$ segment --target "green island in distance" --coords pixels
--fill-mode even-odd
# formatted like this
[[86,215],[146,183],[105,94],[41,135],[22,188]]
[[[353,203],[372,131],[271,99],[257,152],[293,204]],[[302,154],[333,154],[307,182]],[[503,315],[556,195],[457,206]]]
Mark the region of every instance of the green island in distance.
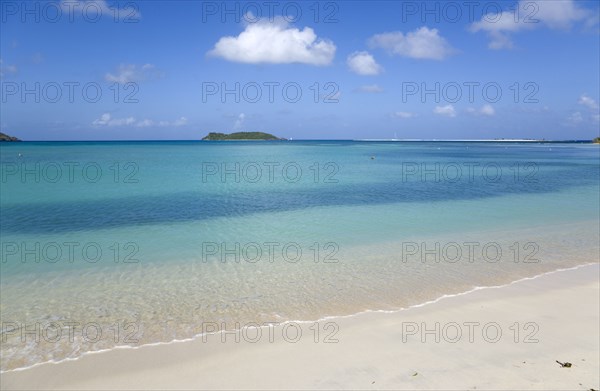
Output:
[[4,142],[5,141],[7,142],[11,142],[22,141],[17,138],[12,136],[10,136],[1,132],[0,133],[0,142]]
[[600,144],[600,137],[597,137],[593,139],[593,143],[598,144]]
[[233,140],[285,140],[287,139],[277,137],[271,134],[262,132],[238,132],[229,134],[213,132],[211,132],[201,140],[206,141],[210,141]]

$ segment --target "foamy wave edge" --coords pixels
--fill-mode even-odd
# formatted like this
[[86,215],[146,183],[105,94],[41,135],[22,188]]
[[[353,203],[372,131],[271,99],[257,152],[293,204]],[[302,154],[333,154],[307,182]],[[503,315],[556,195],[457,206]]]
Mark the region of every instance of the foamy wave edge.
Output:
[[[436,303],[445,299],[466,295],[480,290],[504,288],[515,284],[536,279],[544,276],[567,271],[571,271],[599,264],[598,262],[591,262],[572,267],[557,269],[539,274],[534,276],[521,278],[502,285],[486,286],[477,286],[466,291],[454,294],[446,294],[432,300],[402,308],[391,310],[365,310],[353,314],[345,315],[326,316],[315,320],[288,320],[276,323],[278,326],[293,323],[303,324],[312,323],[335,319],[343,319],[350,318],[370,313],[380,313],[391,314],[422,307]],[[159,342],[143,344],[138,346],[123,345],[110,348],[84,352],[77,357],[45,361],[24,367],[1,371],[0,374],[29,370],[38,366],[50,364],[60,364],[66,362],[78,360],[88,355],[103,353],[119,349],[138,349],[146,347],[165,345],[169,345],[179,343],[191,342],[205,335],[214,335],[222,333],[224,330],[212,333],[200,333],[184,339],[176,339],[166,342]],[[270,326],[259,326],[261,329]],[[226,330],[230,332],[233,330]]]

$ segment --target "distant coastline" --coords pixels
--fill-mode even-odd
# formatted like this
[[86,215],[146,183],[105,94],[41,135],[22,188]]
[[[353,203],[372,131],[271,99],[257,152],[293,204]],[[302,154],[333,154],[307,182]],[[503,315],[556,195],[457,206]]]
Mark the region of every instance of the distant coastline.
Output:
[[7,145],[13,142],[26,143],[162,143],[218,141],[226,141],[243,142],[250,141],[254,142],[259,141],[312,142],[384,142],[413,143],[417,142],[428,143],[505,143],[526,143],[549,144],[571,143],[580,144],[600,144],[600,139],[596,138],[592,139],[553,140],[545,139],[536,140],[528,139],[308,139],[303,139],[297,138],[291,139],[281,138],[271,135],[274,138],[244,138],[246,137],[237,138],[231,134],[224,138],[213,138],[208,135],[201,139],[125,139],[121,140],[117,139],[110,140],[22,140],[15,137],[0,133],[0,141]]
[[13,136],[8,135],[1,132],[0,133],[0,142],[17,142],[21,141],[21,140]]
[[558,140],[536,139],[355,139],[351,141],[370,142],[476,142],[499,143],[595,143],[600,141],[592,140]]

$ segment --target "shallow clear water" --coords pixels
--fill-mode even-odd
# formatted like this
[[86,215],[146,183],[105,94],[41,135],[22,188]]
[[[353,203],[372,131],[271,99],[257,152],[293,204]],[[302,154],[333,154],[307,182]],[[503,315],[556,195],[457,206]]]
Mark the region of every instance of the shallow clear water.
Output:
[[599,260],[600,147],[587,144],[534,144],[426,142],[231,142],[13,143],[0,145],[0,196],[2,352],[2,371],[51,360],[77,357],[87,351],[187,338],[202,332],[207,322],[224,322],[228,329],[253,322],[317,319],[326,316],[351,314],[365,310],[398,309],[478,286],[500,284],[548,271]]

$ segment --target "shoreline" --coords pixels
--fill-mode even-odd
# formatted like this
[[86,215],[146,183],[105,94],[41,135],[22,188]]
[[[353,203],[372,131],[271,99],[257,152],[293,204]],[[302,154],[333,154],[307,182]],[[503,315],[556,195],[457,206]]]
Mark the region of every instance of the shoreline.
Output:
[[[440,302],[440,301],[471,294],[480,290],[495,289],[501,289],[516,284],[527,281],[532,280],[556,273],[575,270],[586,267],[600,264],[591,262],[571,267],[557,269],[540,273],[529,277],[523,277],[503,284],[486,286],[477,286],[462,292],[446,294],[424,302],[411,305],[401,308],[389,310],[381,310],[369,309],[345,315],[328,315],[312,320],[286,320],[277,322],[277,325],[296,324],[311,324],[339,319],[349,319],[363,315],[372,314],[394,314],[413,309],[420,308]],[[249,326],[245,326],[238,329],[232,329],[222,330],[215,333],[201,333],[193,335],[189,338],[175,339],[165,342],[152,342],[139,345],[118,345],[110,348],[83,352],[80,356],[53,361],[51,360],[33,364],[29,366],[0,371],[0,375],[16,372],[25,371],[41,366],[49,364],[55,365],[67,362],[77,361],[89,355],[109,353],[114,350],[135,350],[150,347],[176,345],[174,344],[193,342],[207,335],[213,335],[231,331],[240,332]],[[261,328],[267,328],[270,326],[261,326]]]
[[[201,357],[194,353],[194,345],[204,346],[218,356],[220,350],[232,350],[229,354],[234,359],[248,350],[258,347],[268,350],[288,348],[295,345],[282,341],[258,342],[258,344],[232,343],[225,344],[209,341],[210,337],[235,334],[239,335],[249,331],[243,328],[233,331],[220,330],[214,333],[202,333],[187,339],[153,343],[137,346],[119,346],[109,349],[86,352],[79,357],[66,359],[56,362],[50,361],[23,368],[14,369],[2,372],[2,389],[39,387],[60,388],[83,388],[106,387],[117,384],[119,388],[127,388],[138,383],[133,381],[124,383],[113,383],[114,378],[107,383],[91,381],[76,368],[89,368],[90,362],[95,369],[89,375],[105,372],[100,368],[110,368],[116,355],[128,363],[140,361],[135,359],[146,358],[145,354],[163,357],[182,351],[188,351],[183,362],[188,362],[208,360],[211,356]],[[397,310],[370,310],[348,315],[324,317],[315,321],[283,321],[274,326],[261,326],[278,329],[291,324],[308,329],[316,324],[325,323],[345,324],[349,327],[361,326],[372,328],[372,322],[365,323],[367,318],[372,318],[377,323],[378,317],[397,318],[423,311],[432,313],[440,309],[452,312],[454,305],[478,301],[478,296],[491,296],[495,301],[500,296],[510,294],[511,290],[518,290],[528,285],[543,285],[548,280],[564,280],[570,276],[585,277],[587,285],[597,290],[599,265],[595,263],[587,263],[570,268],[553,270],[530,277],[523,278],[502,285],[477,287],[461,293],[442,296],[433,300]],[[195,387],[202,386],[192,382],[195,379],[185,378],[176,388],[184,388],[191,384]],[[540,295],[549,295],[556,290],[565,288],[547,287]],[[137,374],[146,372],[149,368],[143,366],[136,369]],[[57,383],[44,381],[50,373]],[[68,380],[73,368],[79,374],[72,379]],[[144,381],[144,376],[134,376],[140,381]],[[357,338],[353,338],[348,344],[357,343]],[[580,289],[571,278],[570,284]],[[299,344],[309,350],[311,345]],[[148,382],[147,386],[154,387],[154,382]],[[598,317],[596,312],[595,325],[598,326]],[[315,344],[319,349],[328,346]],[[269,385],[257,385],[258,389]],[[595,273],[585,273],[589,269]],[[146,364],[153,367],[152,361]],[[284,387],[291,386],[285,382]]]
[[[409,280],[415,280],[408,274],[406,279],[394,279],[394,285],[387,285],[391,291],[379,289],[380,299],[373,295],[369,303],[351,300],[351,297],[363,298],[360,296],[347,296],[345,300],[336,300],[336,306],[330,306],[329,311],[321,308],[313,311],[286,313],[287,306],[280,306],[281,312],[272,312],[273,316],[264,316],[258,312],[242,317],[231,317],[227,324],[227,330],[236,330],[253,321],[275,321],[279,324],[292,323],[305,323],[348,318],[365,313],[393,313],[434,303],[444,298],[462,295],[482,288],[501,287],[523,280],[562,270],[589,264],[590,255],[598,254],[597,247],[580,246],[581,251],[559,255],[560,251],[548,251],[537,254],[545,261],[529,265],[525,263],[518,265],[509,257],[506,263],[490,264],[486,274],[474,273],[464,274],[460,280],[465,282],[459,285],[453,284],[444,285],[444,279],[451,278],[449,274],[443,279],[430,279],[428,293],[419,297],[411,296],[412,292],[419,292],[420,288],[412,284],[413,289],[408,287]],[[148,346],[160,346],[192,341],[202,337],[204,330],[200,322],[221,321],[215,316],[195,316],[192,321],[185,317],[174,319],[170,318],[168,327],[164,321],[169,314],[159,314],[152,319],[134,320],[141,331],[134,336],[139,340],[132,344],[122,338],[112,340],[111,329],[115,323],[126,324],[119,320],[128,318],[111,317],[112,321],[85,317],[82,312],[79,316],[73,316],[69,319],[76,319],[80,322],[98,322],[106,337],[102,339],[100,344],[91,345],[89,340],[76,340],[74,344],[66,341],[67,331],[63,328],[63,337],[59,343],[41,344],[36,347],[31,338],[27,337],[27,344],[18,341],[19,336],[8,329],[8,344],[3,345],[2,373],[25,370],[49,363],[60,363],[78,360],[87,355],[109,352],[113,350],[133,350]],[[580,241],[587,234],[579,231],[586,228],[592,220],[582,222],[562,224],[543,233],[542,238],[548,236],[548,240],[542,240],[531,234],[540,228],[536,226],[509,230],[505,228],[479,232],[482,236],[471,236],[476,231],[461,232],[459,236],[472,241],[483,242],[492,235],[498,243],[502,243],[503,248],[519,238],[527,237],[545,248],[544,243],[551,239],[556,243],[565,237],[561,232],[570,232],[570,236],[577,237]],[[378,252],[378,258],[387,259],[387,254],[398,254],[399,247],[389,247],[384,244],[396,242],[378,242],[376,247],[370,248],[372,244],[353,248],[352,252],[362,258],[360,254]],[[59,270],[52,272],[51,279],[61,280],[61,289],[67,292],[96,285],[98,281],[102,282],[103,278],[80,286],[78,281],[81,277],[69,278]],[[451,235],[432,236],[430,241],[451,242],[457,239],[455,234]],[[134,291],[130,304],[141,301],[143,297],[147,298],[142,291]],[[5,295],[6,303],[18,303],[19,297]],[[471,272],[480,267],[474,263],[463,266]],[[458,264],[442,262],[436,268],[447,264],[451,270]],[[379,276],[369,287],[375,287],[383,281]],[[186,303],[180,304],[172,301],[172,305],[179,311]],[[532,269],[523,269],[523,273],[516,273],[522,266],[536,266]],[[19,292],[16,288],[27,286],[20,283],[12,287],[12,291]],[[94,297],[88,295],[87,302],[95,306]],[[405,238],[408,240],[421,241],[421,236]],[[164,279],[164,273],[151,273]],[[159,334],[168,328],[175,332]],[[61,290],[57,289],[56,297],[62,297]],[[519,267],[508,274],[512,266]],[[313,284],[312,289],[320,289],[317,285]],[[404,288],[394,291],[394,286]],[[441,281],[442,285],[436,284],[434,280]],[[574,248],[578,242],[570,242]],[[561,261],[561,259],[568,256],[569,260]],[[28,295],[34,298],[39,297],[35,294]],[[485,267],[484,260],[475,260],[482,263]],[[43,290],[38,290],[39,294],[43,294]],[[496,271],[492,270],[491,266],[495,266]],[[131,308],[126,305],[120,308]],[[189,301],[195,302],[197,297]],[[152,334],[156,329],[159,333]],[[186,259],[181,264],[187,264]],[[507,238],[504,234],[511,234]],[[541,264],[546,265],[538,269]],[[180,299],[187,299],[184,295]],[[593,232],[597,229],[592,226]],[[9,320],[8,315],[4,320]],[[42,320],[42,325],[47,324]],[[384,269],[389,270],[387,265]],[[46,311],[51,314],[55,312]]]

